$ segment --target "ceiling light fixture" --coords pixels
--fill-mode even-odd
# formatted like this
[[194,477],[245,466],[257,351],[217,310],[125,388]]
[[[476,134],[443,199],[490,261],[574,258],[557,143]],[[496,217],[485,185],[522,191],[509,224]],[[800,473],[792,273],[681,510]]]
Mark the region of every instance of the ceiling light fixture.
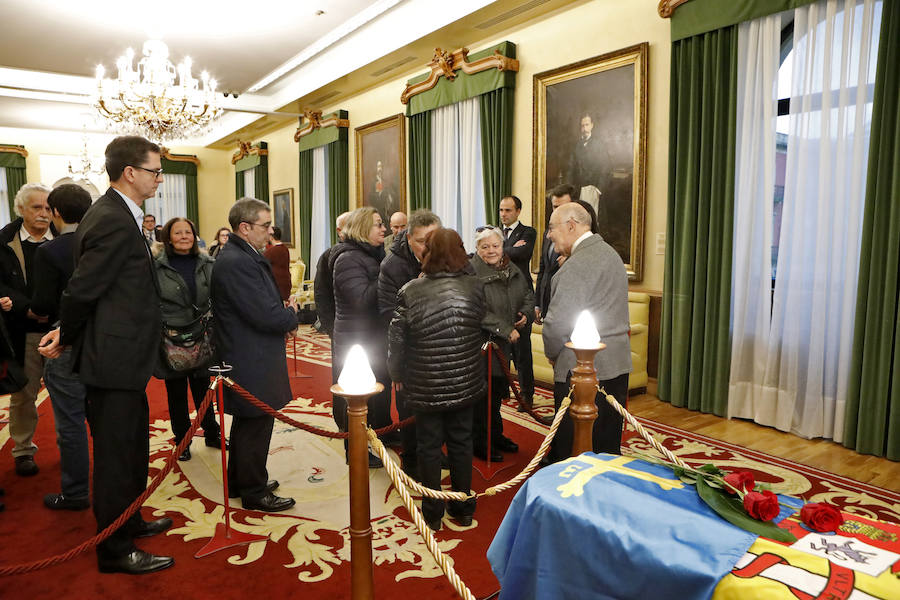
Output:
[[176,68],[169,59],[169,50],[164,42],[157,40],[149,40],[143,44],[143,57],[139,60],[136,71],[133,67],[134,51],[130,48],[116,62],[118,72],[116,79],[104,78],[105,69],[99,64],[96,71],[97,89],[94,105],[111,129],[119,132],[143,134],[155,141],[177,140],[204,133],[211,121],[223,113],[216,100],[216,81],[204,70],[199,81],[191,75],[192,61],[187,56]]

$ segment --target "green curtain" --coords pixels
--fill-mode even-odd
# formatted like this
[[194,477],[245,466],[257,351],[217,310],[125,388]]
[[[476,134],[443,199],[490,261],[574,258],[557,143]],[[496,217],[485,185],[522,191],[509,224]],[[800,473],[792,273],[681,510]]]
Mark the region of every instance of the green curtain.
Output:
[[10,215],[13,219],[15,214],[14,205],[14,199],[20,188],[25,185],[27,181],[25,168],[11,167],[6,167],[7,186]]
[[235,200],[238,200],[245,196],[244,189],[244,179],[242,170],[235,173]]
[[430,110],[409,117],[409,150],[408,154],[410,203],[410,208],[413,212],[418,209],[431,209],[431,145]]
[[301,257],[306,266],[307,278],[311,268],[310,257],[311,223],[312,211],[313,181],[313,149],[299,152],[299,187],[298,196],[300,227],[300,245]]
[[199,215],[199,202],[197,180],[197,175],[185,175],[186,183],[186,215],[195,225],[198,229],[200,228]]
[[668,215],[660,351],[659,398],[678,406],[724,416],[726,412],[731,350],[729,332],[731,283],[736,126],[737,25],[674,42],[671,66]]
[[882,24],[876,75],[862,237],[854,340],[845,416],[843,444],[859,452],[900,460],[900,328],[900,205],[897,199],[900,195],[900,69],[900,2],[885,1],[883,5]]
[[[326,154],[328,181],[329,213],[329,222],[333,221],[339,215],[348,210],[349,206],[349,171],[348,142],[346,136],[327,145]],[[337,233],[335,228],[330,227],[332,245],[337,243]]]
[[786,11],[817,1],[818,0],[763,0],[741,1],[703,0],[692,0],[676,8],[671,18],[671,38],[673,42],[686,38],[776,13]]
[[499,202],[503,197],[512,193],[511,173],[512,163],[513,100],[515,91],[511,88],[502,88],[481,95],[479,101],[482,150],[483,182],[487,223],[496,225],[498,221]]
[[[270,203],[269,196],[268,167],[268,155],[261,155],[259,165],[255,167],[254,180],[254,197],[267,203]],[[262,142],[258,145],[262,148],[266,148],[267,144]]]

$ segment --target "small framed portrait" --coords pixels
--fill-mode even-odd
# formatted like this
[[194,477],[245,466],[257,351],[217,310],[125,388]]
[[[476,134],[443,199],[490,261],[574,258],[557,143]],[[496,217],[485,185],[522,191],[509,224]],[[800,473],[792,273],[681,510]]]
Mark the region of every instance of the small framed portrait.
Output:
[[408,212],[406,196],[405,118],[404,114],[398,114],[355,129],[356,155],[356,189],[358,204],[375,207],[380,214],[384,223],[389,223],[390,217],[396,211]]
[[292,187],[280,190],[274,191],[273,196],[272,208],[273,214],[273,225],[279,227],[282,233],[281,241],[286,245],[290,247],[294,246],[293,234],[294,226],[294,192]]
[[642,275],[646,182],[648,43],[639,44],[534,75],[533,225],[542,236],[551,212],[550,192],[561,183],[574,186],[576,198],[587,202],[595,211],[600,235],[621,255],[631,281],[641,281]]

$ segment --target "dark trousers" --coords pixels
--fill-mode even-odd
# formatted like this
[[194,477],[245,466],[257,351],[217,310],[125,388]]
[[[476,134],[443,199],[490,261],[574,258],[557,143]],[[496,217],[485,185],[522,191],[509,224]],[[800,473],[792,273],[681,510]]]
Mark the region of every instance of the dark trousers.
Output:
[[[621,454],[620,447],[623,423],[623,419],[598,392],[594,398],[598,408],[598,418],[593,422],[592,435],[592,446],[595,453]],[[574,424],[567,413],[562,421],[551,446],[548,456],[552,462],[558,462],[571,456],[574,436]],[[609,380],[601,380],[597,382],[623,406],[627,408],[628,374],[626,373]],[[557,411],[562,401],[568,394],[570,388],[571,372],[565,383],[554,382],[554,400]]]
[[[99,532],[117,519],[146,488],[148,474],[149,452],[149,414],[146,393],[142,392],[86,386],[87,394],[87,416],[93,440],[94,471],[93,476],[93,509]],[[139,510],[134,516],[97,547],[97,553],[108,558],[123,556],[134,550],[133,535],[143,526]]]
[[232,419],[228,463],[228,482],[230,490],[236,491],[243,499],[257,499],[265,496],[268,477],[266,465],[274,423],[274,417],[266,415],[257,417],[242,417],[234,415]]
[[[402,448],[402,460],[404,468],[410,468],[417,464],[417,441],[416,428],[415,423],[404,427],[400,431]],[[404,420],[412,415],[406,404],[406,395],[405,390],[397,390],[395,398],[399,420]]]
[[61,491],[65,496],[75,498],[86,498],[89,494],[90,465],[86,419],[86,390],[78,375],[72,372],[72,348],[68,347],[58,358],[46,360],[44,366],[44,381],[50,395],[54,416],[58,445],[60,452]]
[[488,415],[487,394],[480,397],[473,406],[473,422],[472,426],[473,444],[474,448],[487,449],[487,432],[488,422],[490,423],[491,437],[491,444],[495,446],[503,432],[501,413],[502,400],[508,393],[508,382],[504,375],[491,376],[490,416]]
[[[469,492],[471,487],[472,473],[472,407],[468,406],[460,409],[436,412],[427,412],[415,411],[419,476],[424,486],[437,490],[441,490],[441,446],[446,443],[450,466],[451,486],[453,491]],[[445,501],[422,497],[422,515],[428,520],[436,520],[443,516],[445,508]],[[472,515],[475,510],[475,499],[463,502],[451,500],[448,505],[448,512],[455,517]]]
[[[189,386],[195,408],[199,409],[207,393],[210,380],[208,375],[188,375],[165,380],[165,384],[171,425],[176,445],[182,441],[190,426],[190,422],[187,394]],[[215,403],[211,403],[207,412],[203,417],[202,425],[206,439],[218,439],[220,435],[220,430],[213,411]]]
[[532,398],[534,394],[534,385],[533,362],[531,339],[532,325],[528,324],[525,328],[519,330],[520,338],[518,342],[512,345],[512,359],[516,367],[521,394],[526,398]]

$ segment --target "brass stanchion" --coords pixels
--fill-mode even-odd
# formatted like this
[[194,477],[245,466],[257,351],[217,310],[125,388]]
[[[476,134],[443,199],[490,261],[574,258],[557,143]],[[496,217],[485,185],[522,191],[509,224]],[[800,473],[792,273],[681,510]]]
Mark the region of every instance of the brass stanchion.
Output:
[[[351,599],[356,600],[374,600],[374,580],[371,519],[370,514],[367,430],[367,401],[369,397],[384,390],[383,385],[375,381],[361,348],[354,346],[348,355],[344,369],[337,383],[330,388],[331,393],[347,398],[348,429],[349,435],[348,447],[349,477],[351,564]],[[352,386],[346,382],[358,374],[357,370],[367,371],[374,383],[367,385],[358,383]],[[364,363],[363,369],[354,354],[357,347]]]

